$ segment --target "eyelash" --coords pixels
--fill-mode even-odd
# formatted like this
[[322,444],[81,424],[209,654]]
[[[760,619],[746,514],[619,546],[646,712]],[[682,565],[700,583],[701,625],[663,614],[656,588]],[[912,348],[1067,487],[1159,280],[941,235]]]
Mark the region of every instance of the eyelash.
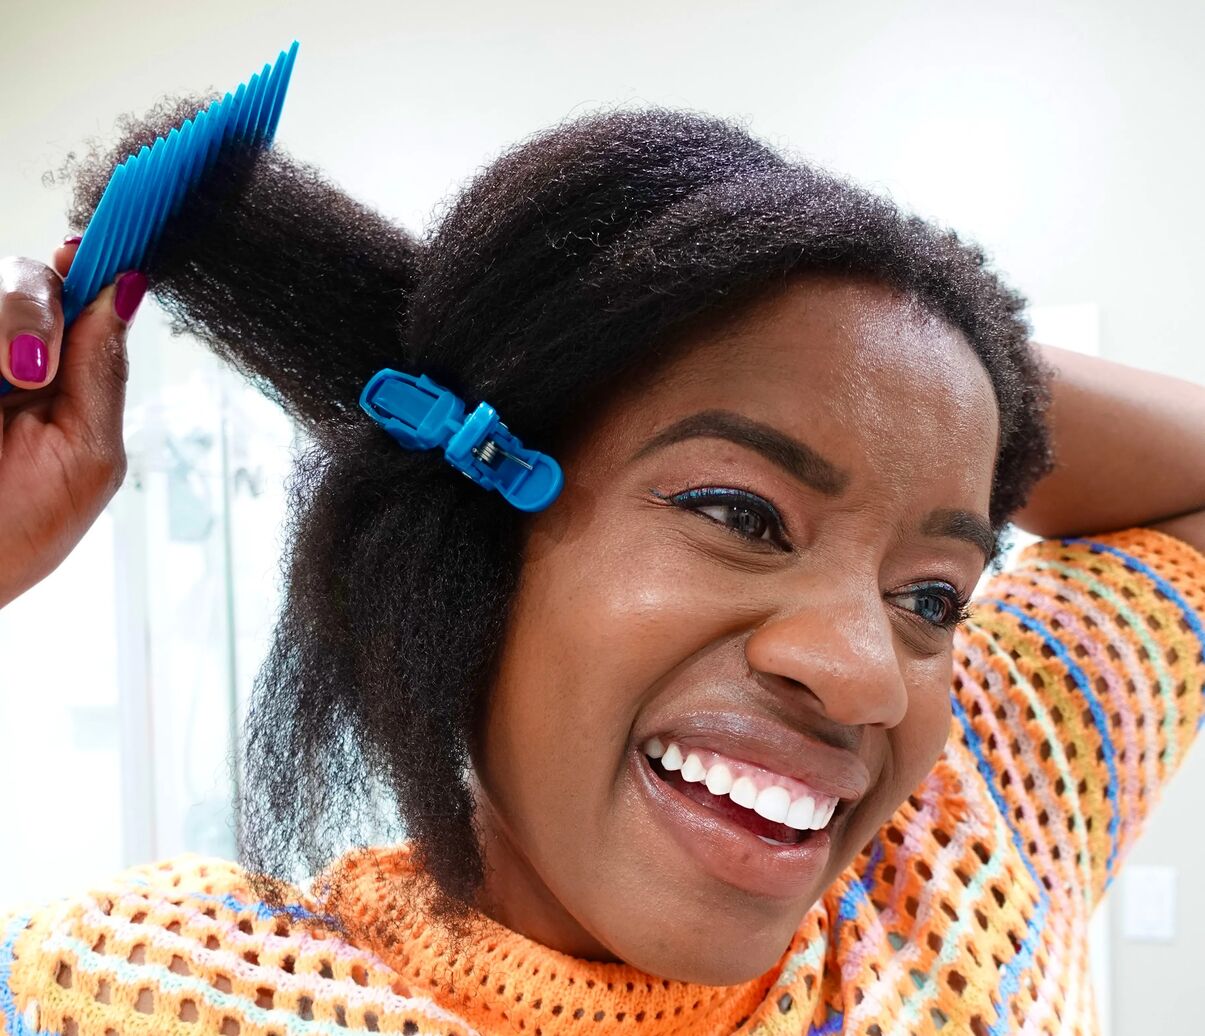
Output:
[[919,620],[932,627],[951,631],[965,622],[970,616],[969,601],[946,583],[925,583],[915,585],[892,595],[895,598],[915,596],[927,592],[942,599],[947,602],[947,613],[944,619],[938,620],[929,619],[910,609],[906,609]]
[[[783,552],[791,550],[786,534],[785,525],[776,508],[768,501],[748,491],[729,487],[699,487],[672,494],[663,494],[652,489],[653,495],[673,505],[693,512],[751,543],[770,543]],[[929,619],[910,609],[904,609],[919,621],[932,628],[951,630],[969,619],[969,600],[946,583],[919,583],[891,595],[895,598],[918,596],[927,591],[946,602],[947,610],[945,617],[939,620]],[[753,536],[726,522],[705,513],[704,508],[725,505],[759,515],[765,521],[772,536],[769,540]]]
[[[694,512],[726,529],[734,535],[753,543],[770,544],[784,552],[790,550],[783,521],[774,506],[763,498],[745,490],[723,487],[700,487],[665,496],[654,491],[655,495],[677,506]],[[708,507],[725,506],[759,515],[766,523],[768,529],[772,534],[770,539],[751,535],[728,523],[705,513],[703,509]]]

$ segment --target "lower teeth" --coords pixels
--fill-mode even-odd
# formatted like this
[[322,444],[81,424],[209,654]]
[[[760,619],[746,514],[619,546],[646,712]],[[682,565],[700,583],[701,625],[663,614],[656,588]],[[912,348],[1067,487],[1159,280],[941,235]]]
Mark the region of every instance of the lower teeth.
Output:
[[784,842],[761,835],[756,836],[765,843],[769,845],[780,846],[785,846],[793,843]]

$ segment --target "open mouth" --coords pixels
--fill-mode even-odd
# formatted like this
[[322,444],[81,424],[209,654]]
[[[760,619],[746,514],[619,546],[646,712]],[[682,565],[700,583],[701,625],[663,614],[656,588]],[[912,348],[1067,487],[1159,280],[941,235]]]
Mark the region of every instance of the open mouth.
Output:
[[837,797],[824,794],[800,782],[709,750],[684,749],[672,741],[665,745],[654,737],[641,746],[654,774],[684,796],[757,836],[766,844],[780,846],[802,845],[828,826],[842,803]]

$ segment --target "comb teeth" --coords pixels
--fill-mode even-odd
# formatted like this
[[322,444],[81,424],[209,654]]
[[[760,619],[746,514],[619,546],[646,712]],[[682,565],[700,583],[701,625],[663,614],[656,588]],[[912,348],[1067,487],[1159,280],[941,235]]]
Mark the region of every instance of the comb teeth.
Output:
[[[186,196],[226,148],[233,146],[269,147],[274,137],[298,48],[297,42],[239,87],[138,152],[116,168],[83,235],[64,286],[62,295],[64,323],[68,327],[101,290],[121,272],[139,269],[153,256],[167,221],[179,211]],[[0,396],[12,388],[0,378]]]

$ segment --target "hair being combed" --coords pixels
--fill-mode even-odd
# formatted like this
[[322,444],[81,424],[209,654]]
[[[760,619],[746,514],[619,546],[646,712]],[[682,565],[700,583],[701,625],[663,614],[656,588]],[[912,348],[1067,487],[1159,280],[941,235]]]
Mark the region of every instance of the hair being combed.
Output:
[[[280,151],[226,157],[173,226],[150,271],[153,291],[174,318],[282,403],[312,437],[295,476],[283,611],[248,716],[243,852],[247,866],[269,879],[318,872],[372,820],[371,802],[397,813],[450,924],[464,918],[484,875],[468,779],[471,744],[519,573],[521,526],[514,509],[452,471],[438,455],[404,452],[357,409],[366,378],[383,366],[425,373],[471,402],[487,398],[528,444],[556,455],[581,405],[622,375],[665,359],[689,322],[725,313],[807,271],[874,279],[904,293],[963,333],[992,379],[1001,416],[990,517],[998,531],[1050,465],[1045,373],[1028,343],[1022,298],[999,281],[978,249],[846,181],[783,157],[730,123],[656,108],[593,116],[557,127],[509,151],[468,185],[440,223],[421,242],[347,198],[316,171]],[[198,107],[183,102],[126,125],[112,155],[80,163],[73,222],[80,227],[92,212],[114,162]]]

